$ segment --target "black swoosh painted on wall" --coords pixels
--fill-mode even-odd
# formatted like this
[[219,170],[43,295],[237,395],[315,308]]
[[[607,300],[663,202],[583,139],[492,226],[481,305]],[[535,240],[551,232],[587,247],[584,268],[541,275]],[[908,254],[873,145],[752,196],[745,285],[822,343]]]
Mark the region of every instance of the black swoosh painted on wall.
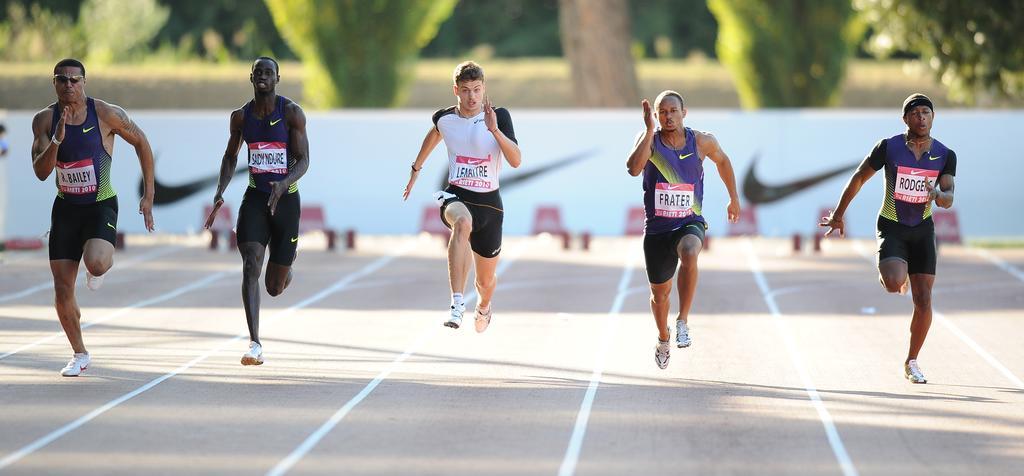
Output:
[[[219,174],[196,180],[179,185],[168,186],[161,183],[154,176],[154,205],[167,205],[184,199],[208,187],[215,186],[218,182],[219,178]],[[243,166],[234,171],[234,177],[247,172],[247,166]],[[140,177],[138,189],[140,197],[144,190],[144,183]]]
[[859,165],[859,161],[850,165],[846,165],[808,177],[776,185],[766,185],[759,180],[755,173],[755,166],[759,156],[754,156],[746,172],[743,183],[743,195],[747,202],[753,204],[762,204],[774,202],[821,183],[838,175],[850,172]]

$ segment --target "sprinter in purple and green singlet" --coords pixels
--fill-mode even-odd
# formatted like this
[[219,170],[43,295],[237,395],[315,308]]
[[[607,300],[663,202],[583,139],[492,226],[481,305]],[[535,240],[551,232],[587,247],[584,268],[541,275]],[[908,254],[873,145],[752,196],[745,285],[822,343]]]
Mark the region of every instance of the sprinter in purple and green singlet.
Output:
[[296,254],[299,230],[300,208],[298,181],[307,171],[309,162],[309,146],[306,131],[306,118],[301,107],[290,99],[275,93],[280,79],[278,62],[270,57],[259,57],[253,62],[250,78],[255,97],[231,113],[227,146],[221,162],[220,175],[212,209],[204,227],[210,229],[224,200],[222,196],[234,174],[238,153],[244,140],[247,146],[249,182],[238,213],[237,230],[238,249],[243,260],[242,299],[250,337],[249,349],[240,359],[241,365],[261,365],[264,361],[259,332],[260,297],[259,280],[268,248],[265,282],[267,293],[274,298],[285,291],[292,279],[292,267]]
[[63,376],[78,376],[90,366],[91,357],[84,344],[80,322],[81,314],[75,294],[76,283],[80,263],[85,265],[87,287],[93,291],[99,288],[105,274],[112,266],[117,233],[118,201],[111,178],[115,134],[133,147],[141,165],[143,187],[138,209],[149,232],[154,230],[152,211],[154,188],[154,166],[152,149],[144,133],[121,107],[87,96],[85,92],[86,76],[84,64],[75,59],[63,59],[55,65],[53,79],[57,101],[35,115],[33,121],[32,165],[37,178],[45,180],[54,173],[56,193],[52,208],[48,247],[50,266],[54,281],[55,305],[59,320],[75,354],[61,372]]
[[704,246],[707,224],[702,214],[704,168],[703,163],[705,156],[714,163],[730,197],[727,207],[728,221],[735,223],[739,217],[740,209],[731,162],[713,135],[684,127],[683,122],[687,112],[681,95],[674,91],[664,91],[656,98],[654,106],[660,128],[655,129],[655,121],[650,104],[645,98],[642,102],[645,131],[638,134],[635,146],[627,161],[628,172],[634,177],[643,173],[644,202],[646,214],[644,244],[645,262],[651,290],[651,306],[659,334],[655,352],[655,363],[662,369],[667,367],[670,355],[668,317],[673,275],[679,265],[678,284],[680,307],[676,322],[676,344],[680,349],[691,345],[688,323],[688,315],[695,293],[698,276],[697,259]]
[[910,285],[914,305],[909,349],[904,365],[904,376],[912,382],[922,384],[928,382],[916,362],[932,321],[931,297],[936,271],[937,249],[932,213],[932,202],[943,208],[950,208],[953,202],[954,178],[956,171],[956,153],[930,136],[934,113],[932,101],[924,94],[912,94],[903,102],[903,120],[907,127],[905,132],[879,141],[848,182],[836,207],[829,217],[823,217],[820,226],[829,228],[826,236],[837,230],[845,237],[843,217],[848,206],[864,184],[879,170],[885,169],[886,186],[877,226],[879,279],[884,288],[891,293],[905,293]]

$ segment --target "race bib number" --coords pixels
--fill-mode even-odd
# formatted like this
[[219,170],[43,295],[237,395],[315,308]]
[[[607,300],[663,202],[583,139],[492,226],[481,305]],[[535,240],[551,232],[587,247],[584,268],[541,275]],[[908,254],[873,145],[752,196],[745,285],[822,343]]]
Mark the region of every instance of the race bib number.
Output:
[[897,170],[896,181],[894,193],[895,200],[911,203],[924,203],[928,201],[928,191],[925,185],[926,181],[934,187],[939,174],[939,170],[930,170],[899,166]]
[[679,184],[657,183],[654,198],[655,212],[655,216],[671,218],[681,218],[689,216],[693,213],[692,209],[694,196],[694,184]]
[[279,174],[287,174],[287,144],[283,142],[255,142],[249,145],[249,166],[251,174],[264,174],[268,173]]
[[450,182],[455,185],[483,189],[491,189],[491,181],[489,174],[491,167],[491,159],[490,155],[486,158],[478,158],[462,156],[456,156],[454,172]]
[[65,194],[77,195],[95,193],[97,190],[97,179],[92,158],[73,162],[58,162],[56,167],[58,186],[59,191]]

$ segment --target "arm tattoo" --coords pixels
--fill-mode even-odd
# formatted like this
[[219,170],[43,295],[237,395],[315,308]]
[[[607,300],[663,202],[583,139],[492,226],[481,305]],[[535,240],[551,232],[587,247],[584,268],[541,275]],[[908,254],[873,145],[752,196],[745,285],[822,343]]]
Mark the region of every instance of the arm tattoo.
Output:
[[124,109],[117,107],[114,111],[120,122],[117,127],[124,135],[135,136],[139,133],[139,129],[137,126],[129,117]]

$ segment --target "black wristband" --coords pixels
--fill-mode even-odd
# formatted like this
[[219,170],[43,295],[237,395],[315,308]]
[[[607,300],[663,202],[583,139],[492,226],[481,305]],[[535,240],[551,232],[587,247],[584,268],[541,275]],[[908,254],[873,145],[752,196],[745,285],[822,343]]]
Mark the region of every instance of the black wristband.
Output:
[[418,172],[422,170],[422,167],[418,169],[416,168],[414,164],[409,165],[414,172]]

